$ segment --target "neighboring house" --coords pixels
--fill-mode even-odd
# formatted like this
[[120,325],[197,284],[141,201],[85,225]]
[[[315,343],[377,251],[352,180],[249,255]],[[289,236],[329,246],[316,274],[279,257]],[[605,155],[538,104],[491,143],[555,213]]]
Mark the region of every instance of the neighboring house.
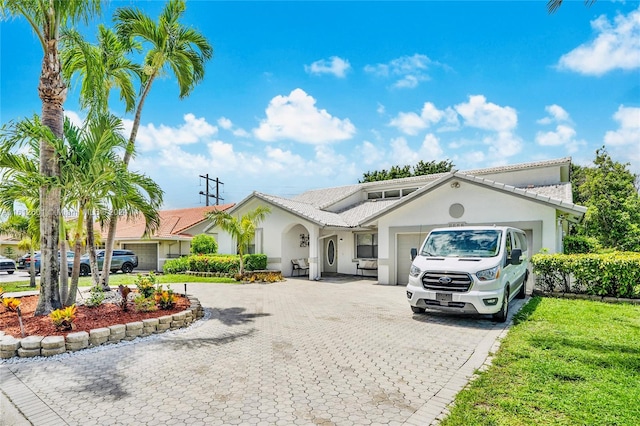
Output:
[[[132,250],[137,254],[139,262],[138,269],[143,270],[152,270],[161,271],[166,260],[190,254],[190,241],[194,235],[205,233],[209,223],[206,218],[206,213],[216,210],[225,210],[231,208],[233,204],[220,205],[160,211],[160,227],[153,235],[144,236],[145,222],[141,215],[128,220],[124,217],[119,219],[116,230],[115,248]],[[105,241],[107,237],[107,230],[103,230],[101,239]]]
[[[407,284],[411,260],[411,248],[418,248],[429,231],[435,227],[470,225],[507,225],[526,230],[530,256],[545,248],[551,253],[560,252],[569,221],[579,222],[587,209],[573,203],[570,180],[571,158],[552,160],[466,171],[460,171],[307,191],[293,198],[286,198],[254,192],[228,212],[239,216],[261,205],[268,205],[272,211],[256,232],[255,251],[267,254],[270,269],[280,269],[286,277],[292,274],[291,259],[306,258],[309,264],[309,278],[316,278],[328,273],[356,274],[356,266],[363,259],[376,259],[378,281],[382,284]],[[236,247],[228,234],[207,228],[207,232],[217,232],[220,253],[234,253]]]
[[0,254],[13,259],[16,260],[25,253],[24,251],[19,249],[18,245],[20,241],[13,237],[9,235],[0,234]]

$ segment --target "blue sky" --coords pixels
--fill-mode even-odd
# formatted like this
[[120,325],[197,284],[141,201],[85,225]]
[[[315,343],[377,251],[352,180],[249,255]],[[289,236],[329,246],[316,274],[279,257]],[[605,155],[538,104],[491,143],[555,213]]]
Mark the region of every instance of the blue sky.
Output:
[[[544,2],[517,2],[235,2],[189,1],[182,22],[201,31],[214,46],[214,57],[207,65],[205,79],[187,99],[179,100],[177,83],[169,75],[155,84],[145,106],[137,142],[138,152],[131,168],[147,173],[165,189],[165,209],[204,205],[202,174],[221,178],[224,202],[238,202],[255,190],[275,195],[290,196],[314,188],[356,183],[366,171],[432,160],[450,160],[461,170],[572,156],[574,163],[588,165],[603,144],[616,161],[631,163],[631,170],[640,174],[640,1],[612,2],[599,0],[589,8],[579,1],[567,2],[554,15],[548,15]],[[1,22],[0,123],[41,112],[36,89],[42,56],[40,46],[23,19]],[[83,31],[92,38],[98,21],[110,25],[114,8],[135,4],[155,19],[164,1],[112,1],[103,16]],[[81,120],[76,86],[70,88],[65,111],[72,119]],[[132,118],[114,96],[110,105],[130,129]]]

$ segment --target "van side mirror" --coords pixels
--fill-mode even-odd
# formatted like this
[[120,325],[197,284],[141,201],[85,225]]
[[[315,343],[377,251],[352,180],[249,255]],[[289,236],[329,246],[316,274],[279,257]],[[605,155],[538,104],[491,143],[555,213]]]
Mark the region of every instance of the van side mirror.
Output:
[[411,251],[411,260],[413,261],[417,256],[417,248],[411,248],[410,253]]
[[521,257],[522,255],[522,250],[518,248],[514,248],[516,249],[512,249],[511,256],[508,260],[508,263],[514,265],[518,265],[522,263]]

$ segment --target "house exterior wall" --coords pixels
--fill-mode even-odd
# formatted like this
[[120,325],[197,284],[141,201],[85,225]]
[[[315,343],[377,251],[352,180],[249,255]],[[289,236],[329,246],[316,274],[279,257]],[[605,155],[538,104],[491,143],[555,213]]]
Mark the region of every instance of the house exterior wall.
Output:
[[[440,187],[387,214],[378,220],[378,248],[379,252],[378,271],[379,284],[397,284],[396,258],[397,260],[396,243],[398,233],[426,232],[435,227],[459,224],[476,225],[509,225],[530,231],[531,237],[529,254],[533,254],[546,247],[550,252],[555,252],[557,247],[556,212],[554,208],[519,197],[482,186],[461,181],[459,188],[451,188],[448,184]],[[464,206],[464,214],[458,218],[451,217],[449,210],[451,205],[457,203]]]
[[553,165],[555,166],[540,167],[536,168],[496,173],[479,174],[480,177],[514,186],[525,186],[530,184],[541,185],[551,185],[565,182],[568,180],[563,180],[562,167],[561,165]]

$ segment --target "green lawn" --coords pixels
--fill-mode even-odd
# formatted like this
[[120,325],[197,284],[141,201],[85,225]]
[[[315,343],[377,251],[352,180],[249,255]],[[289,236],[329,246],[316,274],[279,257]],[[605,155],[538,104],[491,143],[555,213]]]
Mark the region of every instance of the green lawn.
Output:
[[504,340],[490,367],[458,395],[449,417],[442,422],[443,426],[461,425],[637,425],[640,421],[640,306],[608,304],[590,301],[543,298],[533,298],[516,317],[515,323]]
[[[165,275],[156,275],[158,284],[179,283],[192,283],[196,282],[209,283],[238,283],[233,278],[212,277],[202,277],[178,274],[169,274]],[[0,287],[2,287],[4,292],[11,292],[30,291],[35,289],[30,287],[28,277],[26,280],[21,277],[18,281],[7,283],[0,283]],[[127,275],[118,273],[110,275],[109,286],[117,286],[121,284],[126,285],[133,285],[137,274],[131,274]],[[91,286],[91,277],[80,277],[79,286]],[[39,285],[39,276],[35,280]]]

